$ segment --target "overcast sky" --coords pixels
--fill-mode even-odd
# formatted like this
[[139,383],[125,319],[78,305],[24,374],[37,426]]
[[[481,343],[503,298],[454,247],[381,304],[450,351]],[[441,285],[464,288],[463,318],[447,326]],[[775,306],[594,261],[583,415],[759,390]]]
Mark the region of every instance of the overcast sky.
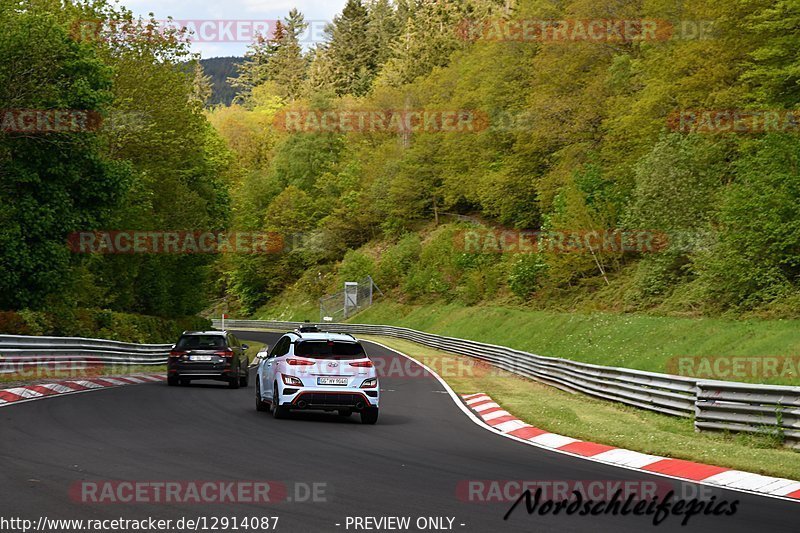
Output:
[[242,56],[247,48],[249,36],[252,32],[250,28],[261,28],[265,22],[283,18],[294,7],[298,8],[312,25],[305,39],[307,45],[320,38],[324,23],[331,20],[344,6],[346,0],[121,0],[121,3],[138,15],[146,16],[152,12],[157,20],[161,20],[171,16],[178,21],[194,21],[195,25],[202,25],[203,37],[196,38],[192,46],[193,50],[201,53],[203,58],[226,56]]

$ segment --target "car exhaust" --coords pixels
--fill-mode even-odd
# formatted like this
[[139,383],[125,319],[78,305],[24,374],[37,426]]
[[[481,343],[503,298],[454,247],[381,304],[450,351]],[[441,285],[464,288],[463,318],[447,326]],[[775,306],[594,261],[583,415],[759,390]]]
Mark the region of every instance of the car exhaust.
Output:
[[363,410],[365,406],[364,402],[358,402],[355,404],[355,408],[358,410]]
[[298,408],[303,409],[305,409],[308,405],[306,401],[304,400],[299,400],[297,404]]

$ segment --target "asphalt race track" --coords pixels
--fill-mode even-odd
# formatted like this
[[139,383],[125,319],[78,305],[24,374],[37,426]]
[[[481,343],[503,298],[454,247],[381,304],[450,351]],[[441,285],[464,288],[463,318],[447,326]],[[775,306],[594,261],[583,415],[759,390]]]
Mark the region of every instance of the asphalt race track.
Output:
[[[739,501],[736,516],[694,516],[684,528],[679,517],[669,517],[655,528],[650,517],[624,516],[528,515],[523,502],[506,522],[502,518],[513,502],[488,503],[465,501],[463,488],[469,480],[603,480],[654,481],[684,490],[677,481],[586,461],[512,441],[481,428],[463,414],[436,379],[426,376],[382,379],[381,416],[376,426],[361,425],[357,414],[345,420],[334,415],[303,413],[281,421],[254,409],[254,380],[247,389],[229,390],[222,384],[200,382],[188,387],[169,387],[163,383],[123,387],[21,404],[0,410],[0,515],[37,520],[41,517],[72,519],[238,517],[278,516],[277,532],[364,531],[347,525],[347,517],[411,516],[412,532],[418,517],[454,517],[452,531],[489,532],[517,531],[608,532],[670,531],[789,532],[800,530],[800,504],[714,488],[717,500]],[[284,484],[291,500],[268,504],[82,503],[70,495],[70,488],[81,481],[111,481],[267,480]],[[240,337],[274,344],[279,335],[272,333],[239,332]],[[371,357],[401,357],[373,344],[364,343]],[[309,501],[307,488],[318,482],[317,501]]]

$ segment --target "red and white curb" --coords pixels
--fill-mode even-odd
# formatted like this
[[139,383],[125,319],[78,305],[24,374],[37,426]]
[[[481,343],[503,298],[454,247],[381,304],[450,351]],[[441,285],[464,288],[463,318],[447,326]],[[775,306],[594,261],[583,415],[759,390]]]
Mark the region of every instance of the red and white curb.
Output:
[[527,424],[503,409],[486,394],[479,393],[470,395],[462,395],[464,402],[484,423],[500,433],[543,447],[605,463],[708,485],[788,499],[800,500],[800,482],[793,480],[760,475],[721,467],[645,454],[633,451],[576,439],[552,433]]
[[59,395],[71,394],[127,385],[135,385],[167,380],[163,374],[133,374],[135,375],[94,378],[83,380],[74,380],[32,385],[0,390],[0,408],[18,403],[47,398]]

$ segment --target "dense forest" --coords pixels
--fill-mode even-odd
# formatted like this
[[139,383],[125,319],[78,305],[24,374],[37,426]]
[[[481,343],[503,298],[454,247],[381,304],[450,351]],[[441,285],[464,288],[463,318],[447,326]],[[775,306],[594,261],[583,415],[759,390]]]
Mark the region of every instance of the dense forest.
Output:
[[[219,299],[247,314],[292,290],[315,297],[340,286],[340,281],[371,273],[384,292],[406,300],[456,300],[471,304],[492,300],[568,308],[587,299],[602,308],[698,314],[762,311],[782,316],[797,315],[800,279],[800,139],[792,113],[800,102],[800,10],[795,2],[776,0],[650,2],[503,0],[349,0],[327,29],[325,42],[303,47],[304,15],[293,9],[270,35],[256,40],[234,73],[227,58],[208,64],[205,74],[180,31],[154,32],[155,21],[135,21],[130,12],[107,1],[26,0],[0,3],[0,109],[80,109],[103,116],[102,128],[36,135],[4,127],[0,135],[0,200],[4,206],[0,231],[0,308],[23,313],[91,308],[168,317],[197,314]],[[71,233],[90,230],[154,230],[276,232],[292,244],[280,254],[74,254],[66,244]],[[642,228],[687,237],[655,254],[603,249],[585,253],[463,253],[458,232],[477,227],[554,232]],[[693,110],[780,114],[782,128],[675,127],[675,116]],[[385,117],[433,116],[434,128],[341,127],[341,120],[377,113]],[[644,39],[610,31],[599,39],[587,38],[588,21],[635,21],[639,32],[651,22],[661,29]],[[573,26],[554,38],[510,32],[521,20]],[[126,32],[88,36],[79,29],[86,19],[128,25]],[[228,77],[239,97],[223,90],[213,97],[209,74]],[[445,116],[464,117],[476,118],[472,128],[444,128]],[[318,117],[339,116],[337,128],[320,128]]]
[[[64,2],[57,0],[32,0],[0,3],[0,108],[7,110],[78,110],[102,117],[94,127],[67,131],[25,131],[5,125],[0,137],[0,201],[3,205],[0,228],[0,309],[19,312],[27,327],[14,328],[15,316],[3,322],[2,330],[65,333],[79,329],[76,324],[95,324],[97,314],[78,310],[95,309],[170,317],[194,315],[203,309],[212,293],[208,287],[212,255],[125,254],[76,254],[69,249],[68,238],[73,232],[101,230],[169,230],[221,229],[229,225],[229,190],[233,177],[233,160],[229,150],[203,114],[209,88],[198,66],[187,71],[183,63],[192,59],[184,36],[178,31],[158,32],[147,22],[137,23],[130,12],[104,1]],[[124,32],[89,32],[83,21],[112,21],[127,28]],[[103,318],[109,328],[113,314]]]
[[[314,297],[338,287],[341,281],[370,272],[382,288],[403,299],[457,299],[469,304],[494,299],[567,307],[588,299],[595,308],[660,311],[692,314],[752,311],[797,315],[800,266],[799,132],[791,111],[800,103],[800,17],[797,3],[780,0],[628,2],[456,0],[447,2],[422,0],[350,0],[328,28],[326,41],[305,52],[298,41],[306,24],[301,13],[291,11],[271,39],[253,43],[237,83],[245,98],[240,104],[212,111],[209,118],[234,152],[242,175],[233,193],[235,227],[304,234],[304,246],[280,257],[247,257],[219,265],[226,288],[247,311],[253,311],[289,287]],[[622,228],[656,230],[672,237],[672,245],[651,254],[600,249],[591,253],[464,254],[457,243],[466,218],[488,227],[557,232]],[[488,125],[472,132],[315,129],[307,121],[328,111],[356,114],[365,110],[477,111]],[[782,128],[729,129],[675,122],[677,116],[716,110],[780,114]],[[658,26],[647,39],[615,33],[599,39],[587,39],[583,23],[597,20],[637,21]],[[510,35],[513,22],[573,21],[566,38]],[[286,116],[303,117],[300,131],[286,131]]]

